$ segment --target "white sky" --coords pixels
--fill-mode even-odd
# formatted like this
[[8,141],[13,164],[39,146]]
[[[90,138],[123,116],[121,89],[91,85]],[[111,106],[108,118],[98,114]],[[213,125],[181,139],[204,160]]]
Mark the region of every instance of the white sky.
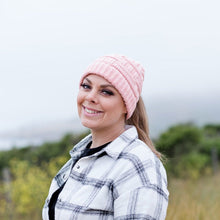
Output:
[[145,80],[143,90],[143,96],[152,98],[170,96],[191,96],[220,94],[220,27],[219,1],[209,0],[82,0],[18,0],[0,0],[0,131],[12,129],[27,124],[56,119],[66,119],[75,117],[77,113],[75,104],[78,87],[78,83],[80,76],[89,63],[99,56],[112,53],[119,53],[140,61],[146,70]]

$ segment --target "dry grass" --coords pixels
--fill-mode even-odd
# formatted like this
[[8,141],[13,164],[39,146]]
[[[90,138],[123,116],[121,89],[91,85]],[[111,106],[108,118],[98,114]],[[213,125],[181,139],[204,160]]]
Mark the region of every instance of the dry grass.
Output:
[[208,220],[206,219],[219,220],[220,218],[220,174],[214,176],[207,176],[201,179],[196,181],[182,180],[171,179],[169,182],[169,186],[170,196],[168,211],[166,220]]

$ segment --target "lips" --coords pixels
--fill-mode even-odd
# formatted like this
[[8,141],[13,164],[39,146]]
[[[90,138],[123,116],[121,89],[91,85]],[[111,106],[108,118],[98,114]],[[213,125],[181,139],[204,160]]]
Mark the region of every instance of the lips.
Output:
[[84,111],[89,114],[98,114],[103,112],[101,111],[100,111],[93,109],[83,106]]

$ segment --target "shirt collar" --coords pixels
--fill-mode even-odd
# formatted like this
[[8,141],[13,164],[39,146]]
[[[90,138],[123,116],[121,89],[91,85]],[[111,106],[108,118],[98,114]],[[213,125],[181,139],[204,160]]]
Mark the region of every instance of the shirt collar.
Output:
[[90,134],[87,136],[79,142],[79,143],[74,146],[72,150],[70,150],[70,153],[69,151],[71,157],[74,159],[75,159],[79,158],[86,148],[86,147],[88,144],[88,143],[92,141],[92,135]]
[[136,129],[135,126],[130,125],[126,125],[126,130],[118,137],[109,144],[105,149],[106,153],[110,156],[115,159],[117,159],[121,153],[125,148],[127,146],[136,139],[138,138],[138,134]]
[[[126,129],[123,133],[114,140],[103,149],[95,154],[97,156],[102,153],[105,152],[111,157],[115,159],[117,159],[122,151],[124,150],[124,148],[136,139],[138,138],[138,134],[135,126],[131,125],[126,125],[125,129]],[[87,136],[76,145],[74,147],[70,152],[71,157],[74,159],[76,159],[80,157],[80,156],[84,151],[88,143],[92,141],[92,135],[90,134]]]

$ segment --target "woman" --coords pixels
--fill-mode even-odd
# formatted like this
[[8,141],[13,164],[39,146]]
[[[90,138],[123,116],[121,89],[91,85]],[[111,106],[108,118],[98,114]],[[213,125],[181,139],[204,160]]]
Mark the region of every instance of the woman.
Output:
[[166,172],[160,160],[161,155],[154,147],[149,137],[148,132],[147,118],[143,102],[140,96],[144,77],[144,70],[141,65],[131,59],[124,56],[116,55],[100,57],[87,68],[80,81],[80,86],[77,99],[78,113],[82,124],[91,130],[91,134],[86,137],[76,145],[70,153],[71,158],[61,169],[53,180],[43,210],[43,219],[81,220],[86,219],[90,220],[127,219],[165,219],[168,202],[168,197]]

